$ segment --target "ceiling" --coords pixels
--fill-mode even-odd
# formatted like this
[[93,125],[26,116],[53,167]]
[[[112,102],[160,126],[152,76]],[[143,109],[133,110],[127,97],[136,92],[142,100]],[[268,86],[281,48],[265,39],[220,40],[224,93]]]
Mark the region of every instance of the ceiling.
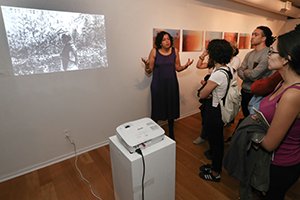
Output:
[[289,0],[293,3],[291,4],[298,8],[300,8],[300,0]]
[[285,9],[286,1],[286,0],[231,0],[242,4],[244,4],[257,8],[271,12],[286,16],[286,17],[294,19],[300,19],[300,0],[288,0],[288,1],[292,3],[291,9],[289,10]]

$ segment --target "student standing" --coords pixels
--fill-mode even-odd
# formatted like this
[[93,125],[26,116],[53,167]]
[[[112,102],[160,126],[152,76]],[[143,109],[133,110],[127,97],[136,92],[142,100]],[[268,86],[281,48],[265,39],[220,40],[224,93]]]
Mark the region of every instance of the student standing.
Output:
[[268,27],[264,26],[259,26],[253,31],[251,39],[251,45],[255,48],[247,54],[244,59],[240,67],[237,69],[238,75],[243,81],[242,84],[242,88],[241,92],[242,96],[242,100],[241,104],[244,117],[247,117],[249,114],[248,105],[253,95],[251,92],[251,86],[254,81],[270,75],[271,71],[268,68],[268,56],[269,46],[272,45],[276,38],[272,36],[272,31]]
[[272,70],[277,70],[280,74],[283,80],[273,92],[262,100],[260,104],[260,109],[270,124],[270,126],[264,138],[261,142],[261,146],[270,152],[274,151],[274,156],[270,168],[270,183],[269,190],[266,197],[267,200],[284,200],[285,195],[289,188],[297,181],[300,176],[300,91],[300,25],[297,25],[296,29],[278,37],[278,44],[269,49],[269,68]]
[[203,123],[203,125],[208,132],[208,140],[210,148],[212,164],[200,166],[200,171],[199,175],[202,179],[217,182],[221,180],[222,163],[224,151],[224,147],[223,130],[224,124],[222,120],[221,109],[218,101],[224,97],[227,89],[228,84],[227,76],[222,69],[226,70],[233,74],[233,68],[226,66],[230,61],[233,54],[233,50],[229,42],[225,40],[216,39],[209,42],[207,50],[209,57],[209,62],[214,63],[214,67],[213,71],[204,88],[200,92],[200,99],[206,99],[205,104],[204,102],[205,116],[206,119]]
[[[199,59],[196,65],[197,68],[200,69],[207,69],[208,67],[208,73],[200,83],[202,84],[201,88],[204,88],[205,84],[206,84],[209,77],[213,70],[215,64],[211,63],[204,62],[205,58],[208,57],[208,52],[206,49],[199,57]],[[203,124],[206,124],[204,123],[205,119],[205,110],[201,109],[203,108],[202,104],[204,103],[205,99],[201,99],[199,102],[201,103],[201,106],[199,108],[201,111],[202,124],[200,136],[196,138],[193,142],[195,144],[200,144],[204,143],[208,136],[207,135],[207,131],[205,131]],[[202,89],[199,89],[198,92],[198,98],[201,90]],[[207,155],[209,154],[209,150],[207,150],[205,155]],[[209,155],[208,157],[210,158]]]

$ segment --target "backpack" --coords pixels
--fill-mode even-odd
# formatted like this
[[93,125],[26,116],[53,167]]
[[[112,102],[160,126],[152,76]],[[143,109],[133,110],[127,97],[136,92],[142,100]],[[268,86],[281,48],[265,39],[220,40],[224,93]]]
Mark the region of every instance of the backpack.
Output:
[[226,76],[228,81],[228,84],[226,92],[224,97],[219,101],[221,109],[222,117],[222,121],[226,124],[231,123],[239,112],[241,104],[241,95],[238,86],[236,78],[234,78],[228,66],[228,70],[227,70],[223,68],[217,69],[223,72]]

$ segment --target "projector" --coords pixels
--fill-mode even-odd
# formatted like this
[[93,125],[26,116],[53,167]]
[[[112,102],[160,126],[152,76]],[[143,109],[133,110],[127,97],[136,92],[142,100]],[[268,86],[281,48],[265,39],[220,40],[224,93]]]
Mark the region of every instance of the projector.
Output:
[[145,148],[150,146],[163,140],[164,138],[164,130],[156,123],[151,119],[149,118],[143,118],[141,119],[125,123],[121,125],[116,128],[117,134],[116,134],[118,138],[125,148],[131,153],[135,152],[137,149],[141,148]]

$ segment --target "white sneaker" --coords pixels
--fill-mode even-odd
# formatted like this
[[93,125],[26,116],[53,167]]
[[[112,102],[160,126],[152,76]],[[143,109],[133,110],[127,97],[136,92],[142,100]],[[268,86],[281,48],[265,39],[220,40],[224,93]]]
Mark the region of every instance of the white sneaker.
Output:
[[205,142],[205,139],[204,139],[199,136],[200,137],[198,137],[192,142],[195,144],[201,144]]

